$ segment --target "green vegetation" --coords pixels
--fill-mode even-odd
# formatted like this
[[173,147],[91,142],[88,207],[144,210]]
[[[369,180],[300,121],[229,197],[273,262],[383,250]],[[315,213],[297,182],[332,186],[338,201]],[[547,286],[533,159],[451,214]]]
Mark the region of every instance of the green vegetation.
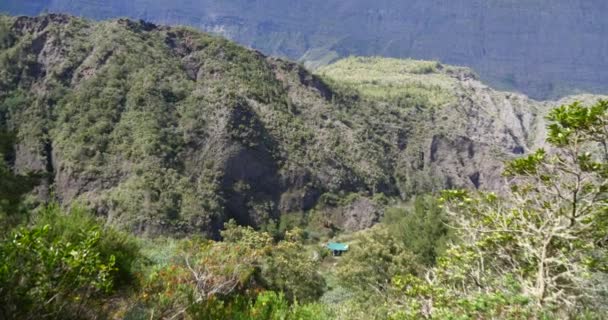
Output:
[[64,213],[55,204],[38,211],[32,223],[18,227],[0,239],[0,288],[1,314],[3,319],[83,319],[120,316],[130,319],[162,319],[175,316],[196,319],[302,319],[325,319],[326,308],[314,302],[324,290],[324,281],[317,272],[318,260],[311,260],[308,253],[301,244],[300,233],[296,230],[288,232],[285,240],[275,243],[270,235],[230,223],[222,233],[224,241],[216,242],[200,239],[179,240],[174,247],[174,241],[165,242],[153,240],[151,244],[110,228],[105,228],[84,209],[74,209]]
[[321,67],[326,66],[335,61],[340,59],[340,55],[336,52],[323,48],[314,48],[307,51],[303,56],[299,58],[299,61],[303,62],[306,67],[311,70],[315,70]]
[[[0,120],[0,130],[14,136],[9,148],[18,152],[22,172],[33,171],[49,177],[45,192],[69,201],[76,200],[105,214],[113,225],[125,230],[154,235],[203,233],[216,237],[218,226],[233,217],[241,223],[260,226],[279,219],[279,200],[284,192],[292,192],[295,200],[284,211],[299,211],[303,202],[315,202],[320,194],[328,192],[396,193],[391,184],[393,161],[396,152],[391,145],[402,133],[382,127],[387,123],[394,127],[406,127],[402,118],[395,116],[397,108],[364,103],[347,93],[336,92],[296,64],[268,58],[223,39],[185,28],[165,28],[124,20],[96,23],[69,17],[48,15],[36,18],[0,17],[0,25],[18,24],[22,30],[3,31],[12,39],[8,47],[0,49]],[[284,190],[279,181],[305,181],[294,189]],[[241,161],[251,165],[240,170],[234,168]],[[310,193],[313,200],[303,199]]]
[[[476,150],[485,141],[462,141],[474,129],[469,117],[478,116],[456,104],[473,94],[462,88],[458,78],[471,76],[469,71],[432,62],[371,58],[350,58],[327,67],[316,77],[297,64],[263,56],[220,38],[185,28],[164,28],[145,23],[121,20],[96,23],[60,15],[46,15],[35,18],[0,17],[4,30],[12,40],[0,52],[0,129],[15,138],[8,142],[6,160],[18,175],[39,174],[43,182],[30,202],[31,206],[57,198],[66,204],[77,201],[106,217],[110,225],[120,229],[150,236],[203,234],[208,237],[219,237],[218,229],[230,219],[274,232],[289,224],[284,215],[322,217],[316,222],[332,224],[341,229],[349,204],[345,202],[323,208],[327,194],[345,198],[356,193],[367,200],[384,195],[404,201],[418,195],[444,188],[447,184],[462,185],[470,183],[468,176],[451,168],[455,166],[470,172],[480,159],[495,156],[494,166],[522,146],[513,147],[509,137],[492,137],[498,151]],[[479,113],[480,121],[490,127],[479,126],[483,131],[510,132],[484,117],[494,117],[494,112]],[[370,223],[354,223],[353,230],[369,227]],[[377,94],[366,94],[367,82]],[[535,133],[523,130],[532,141]],[[454,149],[460,154],[446,155]],[[441,147],[433,152],[433,143]]]
[[608,138],[608,103],[602,101],[588,107],[575,103],[554,109],[549,115],[548,141],[554,149],[550,151],[539,150],[531,155],[508,163],[505,174],[510,180],[510,192],[502,196],[491,194],[472,195],[465,191],[445,191],[443,199],[452,225],[459,241],[449,248],[432,271],[433,276],[424,281],[406,277],[396,279],[397,286],[409,300],[402,314],[405,318],[437,316],[441,318],[453,317],[484,318],[527,318],[600,319],[606,317],[605,302],[606,257],[608,253],[605,246],[607,202],[606,191],[608,159],[604,146]]
[[159,268],[157,266],[147,279],[141,296],[145,307],[130,312],[147,313],[146,319],[155,314],[159,317],[171,317],[186,313],[193,319],[219,319],[226,318],[246,319],[253,316],[263,319],[279,319],[306,313],[306,308],[322,310],[312,304],[299,305],[299,303],[315,301],[324,288],[324,282],[317,272],[318,263],[310,259],[308,254],[301,245],[297,230],[288,233],[286,240],[275,243],[269,234],[257,232],[250,228],[236,226],[230,222],[222,233],[223,242],[200,240],[183,241],[171,262]]
[[411,210],[397,207],[387,208],[383,222],[387,225],[389,233],[395,236],[407,248],[413,253],[418,263],[428,267],[434,265],[438,257],[443,254],[450,239],[450,230],[447,225],[448,220],[435,197],[428,196],[420,196],[415,199]]
[[[77,207],[64,212],[54,203],[36,211],[30,221],[14,228],[0,239],[0,308],[3,318],[84,319],[99,317],[134,319],[425,319],[605,319],[607,258],[606,239],[608,156],[605,146],[608,122],[608,102],[601,101],[591,107],[576,103],[554,109],[549,115],[549,142],[554,148],[550,151],[541,150],[507,164],[505,174],[509,179],[510,191],[502,195],[456,190],[445,190],[440,200],[424,195],[409,203],[388,208],[385,220],[369,230],[340,234],[337,240],[349,243],[351,249],[341,257],[331,257],[320,244],[298,228],[286,229],[278,241],[272,234],[228,222],[221,232],[221,242],[194,237],[181,239],[137,238],[104,226],[85,209]],[[327,195],[328,200],[354,202],[355,196],[343,198]]]
[[440,107],[455,101],[453,94],[457,82],[452,76],[458,72],[464,72],[463,68],[457,68],[443,65],[438,62],[396,59],[375,57],[348,57],[328,66],[322,67],[316,70],[319,75],[331,81],[354,88],[365,97],[398,102],[405,101],[422,106],[433,106]]
[[0,130],[0,231],[4,231],[9,228],[20,222],[27,212],[24,203],[25,197],[38,183],[41,177],[37,174],[33,173],[25,175],[15,175],[3,159],[11,156],[13,152],[12,147],[13,136]]
[[[503,194],[451,190],[438,194],[423,194],[449,184],[434,162],[447,161],[474,161],[476,147],[457,126],[467,119],[440,112],[445,104],[454,104],[452,91],[462,70],[429,62],[350,58],[320,71],[327,83],[293,63],[265,57],[224,40],[183,28],[166,28],[124,20],[96,24],[73,18],[49,15],[37,18],[0,18],[0,89],[0,288],[0,319],[430,319],[606,319],[607,274],[608,102],[566,104],[548,113],[548,148],[506,163],[507,185]],[[323,245],[329,241],[349,243],[349,252],[334,258]],[[437,153],[455,150],[455,156],[437,157]],[[473,186],[476,178],[465,173]]]
[[29,225],[16,228],[0,240],[0,298],[1,304],[0,313],[4,319],[27,319],[32,318],[53,319],[57,318],[72,319],[86,318],[102,312],[101,303],[114,289],[133,284],[134,277],[132,270],[139,253],[137,244],[128,236],[109,229],[104,229],[86,212],[80,209],[74,209],[67,216],[55,205],[51,205],[38,212],[36,222]]

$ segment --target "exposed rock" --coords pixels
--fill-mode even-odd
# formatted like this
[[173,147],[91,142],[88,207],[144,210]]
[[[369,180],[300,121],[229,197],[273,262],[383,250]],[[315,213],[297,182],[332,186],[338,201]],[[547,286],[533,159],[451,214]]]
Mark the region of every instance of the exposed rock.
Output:
[[342,213],[343,222],[340,224],[348,231],[357,231],[369,228],[370,227],[379,222],[382,215],[383,214],[380,208],[374,203],[370,199],[362,197],[354,201],[346,207]]

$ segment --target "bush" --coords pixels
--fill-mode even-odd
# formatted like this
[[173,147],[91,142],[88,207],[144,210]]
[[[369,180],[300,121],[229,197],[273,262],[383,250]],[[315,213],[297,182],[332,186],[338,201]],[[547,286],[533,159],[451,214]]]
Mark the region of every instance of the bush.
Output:
[[285,233],[285,240],[278,243],[272,248],[269,256],[264,260],[261,274],[262,280],[267,288],[284,293],[289,301],[311,302],[316,300],[323,294],[326,284],[324,279],[318,271],[319,262],[314,260],[302,244],[303,232],[297,228],[293,230]]
[[192,319],[203,320],[232,319],[238,320],[324,320],[332,317],[325,306],[318,304],[290,304],[288,300],[283,294],[270,291],[265,291],[255,296],[238,296],[230,301],[226,301],[217,299],[211,299],[205,303],[198,306],[192,310],[190,315]]
[[388,228],[390,233],[399,239],[415,256],[417,261],[426,266],[433,266],[437,258],[445,249],[450,238],[450,234],[447,224],[445,214],[434,197],[430,196],[419,196],[414,201],[414,205],[412,209],[408,210],[404,208],[396,207],[387,209],[384,221]]
[[[272,296],[272,303],[286,306],[278,309],[288,312],[292,303],[313,301],[323,293],[325,282],[317,271],[317,261],[313,261],[307,254],[300,243],[300,233],[297,229],[286,233],[285,240],[275,243],[271,235],[264,232],[258,232],[249,227],[239,227],[231,220],[222,232],[223,242],[218,242],[196,239],[183,241],[172,262],[165,266],[155,268],[149,276],[140,297],[141,302],[150,310],[154,310],[158,317],[188,316],[195,319],[274,319],[278,311],[262,309],[257,301],[259,292],[267,290],[282,293],[277,296]],[[303,309],[297,312],[309,312]]]
[[7,319],[35,318],[40,319],[71,319],[90,318],[102,314],[101,302],[120,285],[127,284],[132,278],[131,268],[138,256],[138,247],[129,237],[109,229],[103,229],[92,216],[82,209],[71,210],[69,215],[63,214],[57,205],[51,205],[42,210],[35,224],[29,227],[23,227],[13,230],[10,235],[0,242],[0,318]]
[[419,272],[420,268],[411,252],[396,237],[389,233],[387,229],[381,226],[377,226],[365,232],[356,237],[356,244],[354,244],[348,253],[343,256],[339,262],[336,272],[341,285],[356,291],[362,299],[367,300],[370,294],[385,292],[390,286],[392,278],[399,275],[416,274]]
[[110,227],[103,227],[98,219],[97,219],[86,209],[77,205],[72,208],[67,214],[61,211],[57,204],[50,204],[42,210],[37,216],[35,220],[35,226],[42,227],[48,225],[52,227],[49,230],[49,237],[65,242],[77,242],[83,237],[82,233],[88,230],[96,230],[100,233],[100,237],[96,247],[102,259],[107,260],[112,256],[115,261],[115,269],[112,275],[113,279],[114,285],[118,287],[133,284],[135,280],[133,271],[137,264],[141,258],[140,247],[137,241],[132,235],[118,231]]

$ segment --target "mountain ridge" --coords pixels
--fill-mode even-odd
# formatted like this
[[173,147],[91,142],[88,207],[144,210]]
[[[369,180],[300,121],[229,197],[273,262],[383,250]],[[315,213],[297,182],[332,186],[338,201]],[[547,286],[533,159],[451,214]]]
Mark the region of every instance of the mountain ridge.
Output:
[[[371,98],[343,78],[331,78],[331,65],[324,75],[313,75],[300,65],[244,48],[224,39],[186,28],[166,27],[123,19],[96,23],[64,15],[53,14],[37,17],[0,17],[0,130],[16,136],[11,153],[5,156],[14,173],[42,172],[46,177],[35,193],[39,202],[56,199],[65,205],[81,201],[115,224],[137,233],[164,234],[216,233],[227,219],[260,227],[294,213],[315,214],[352,231],[369,227],[382,216],[382,196],[405,198],[450,187],[495,190],[502,186],[502,162],[528,152],[543,144],[544,114],[556,102],[540,103],[518,94],[495,91],[478,81],[470,71],[435,63],[434,68],[427,69],[428,62],[389,61],[410,68],[412,63],[424,66],[411,72],[412,79],[422,76],[446,80],[454,88],[447,103],[439,105],[431,98],[438,90],[422,85],[391,83],[397,92],[386,99]],[[377,68],[365,58],[351,58],[357,68]]]
[[376,55],[441,61],[448,64],[469,66],[476,70],[484,81],[499,89],[518,90],[538,99],[557,98],[570,94],[583,92],[604,93],[608,88],[608,79],[604,75],[608,69],[607,39],[608,25],[602,15],[608,11],[608,4],[602,0],[582,1],[491,1],[469,0],[445,1],[441,0],[375,1],[357,0],[348,2],[315,0],[285,3],[274,0],[204,1],[196,2],[181,0],[169,4],[143,0],[126,2],[121,1],[25,0],[8,0],[0,4],[0,9],[10,13],[35,15],[44,12],[65,12],[97,19],[117,18],[123,16],[174,25],[189,25],[204,30],[221,34],[244,45],[259,49],[266,54],[284,56],[294,59],[305,59],[310,66],[324,64],[349,55],[368,56]]

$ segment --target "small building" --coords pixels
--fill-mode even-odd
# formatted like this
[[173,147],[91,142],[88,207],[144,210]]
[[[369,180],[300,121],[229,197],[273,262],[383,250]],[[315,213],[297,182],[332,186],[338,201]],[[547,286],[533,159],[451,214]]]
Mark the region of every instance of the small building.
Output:
[[340,256],[344,253],[348,251],[349,247],[349,245],[344,243],[331,242],[327,244],[326,248],[330,250],[332,252],[333,256]]

